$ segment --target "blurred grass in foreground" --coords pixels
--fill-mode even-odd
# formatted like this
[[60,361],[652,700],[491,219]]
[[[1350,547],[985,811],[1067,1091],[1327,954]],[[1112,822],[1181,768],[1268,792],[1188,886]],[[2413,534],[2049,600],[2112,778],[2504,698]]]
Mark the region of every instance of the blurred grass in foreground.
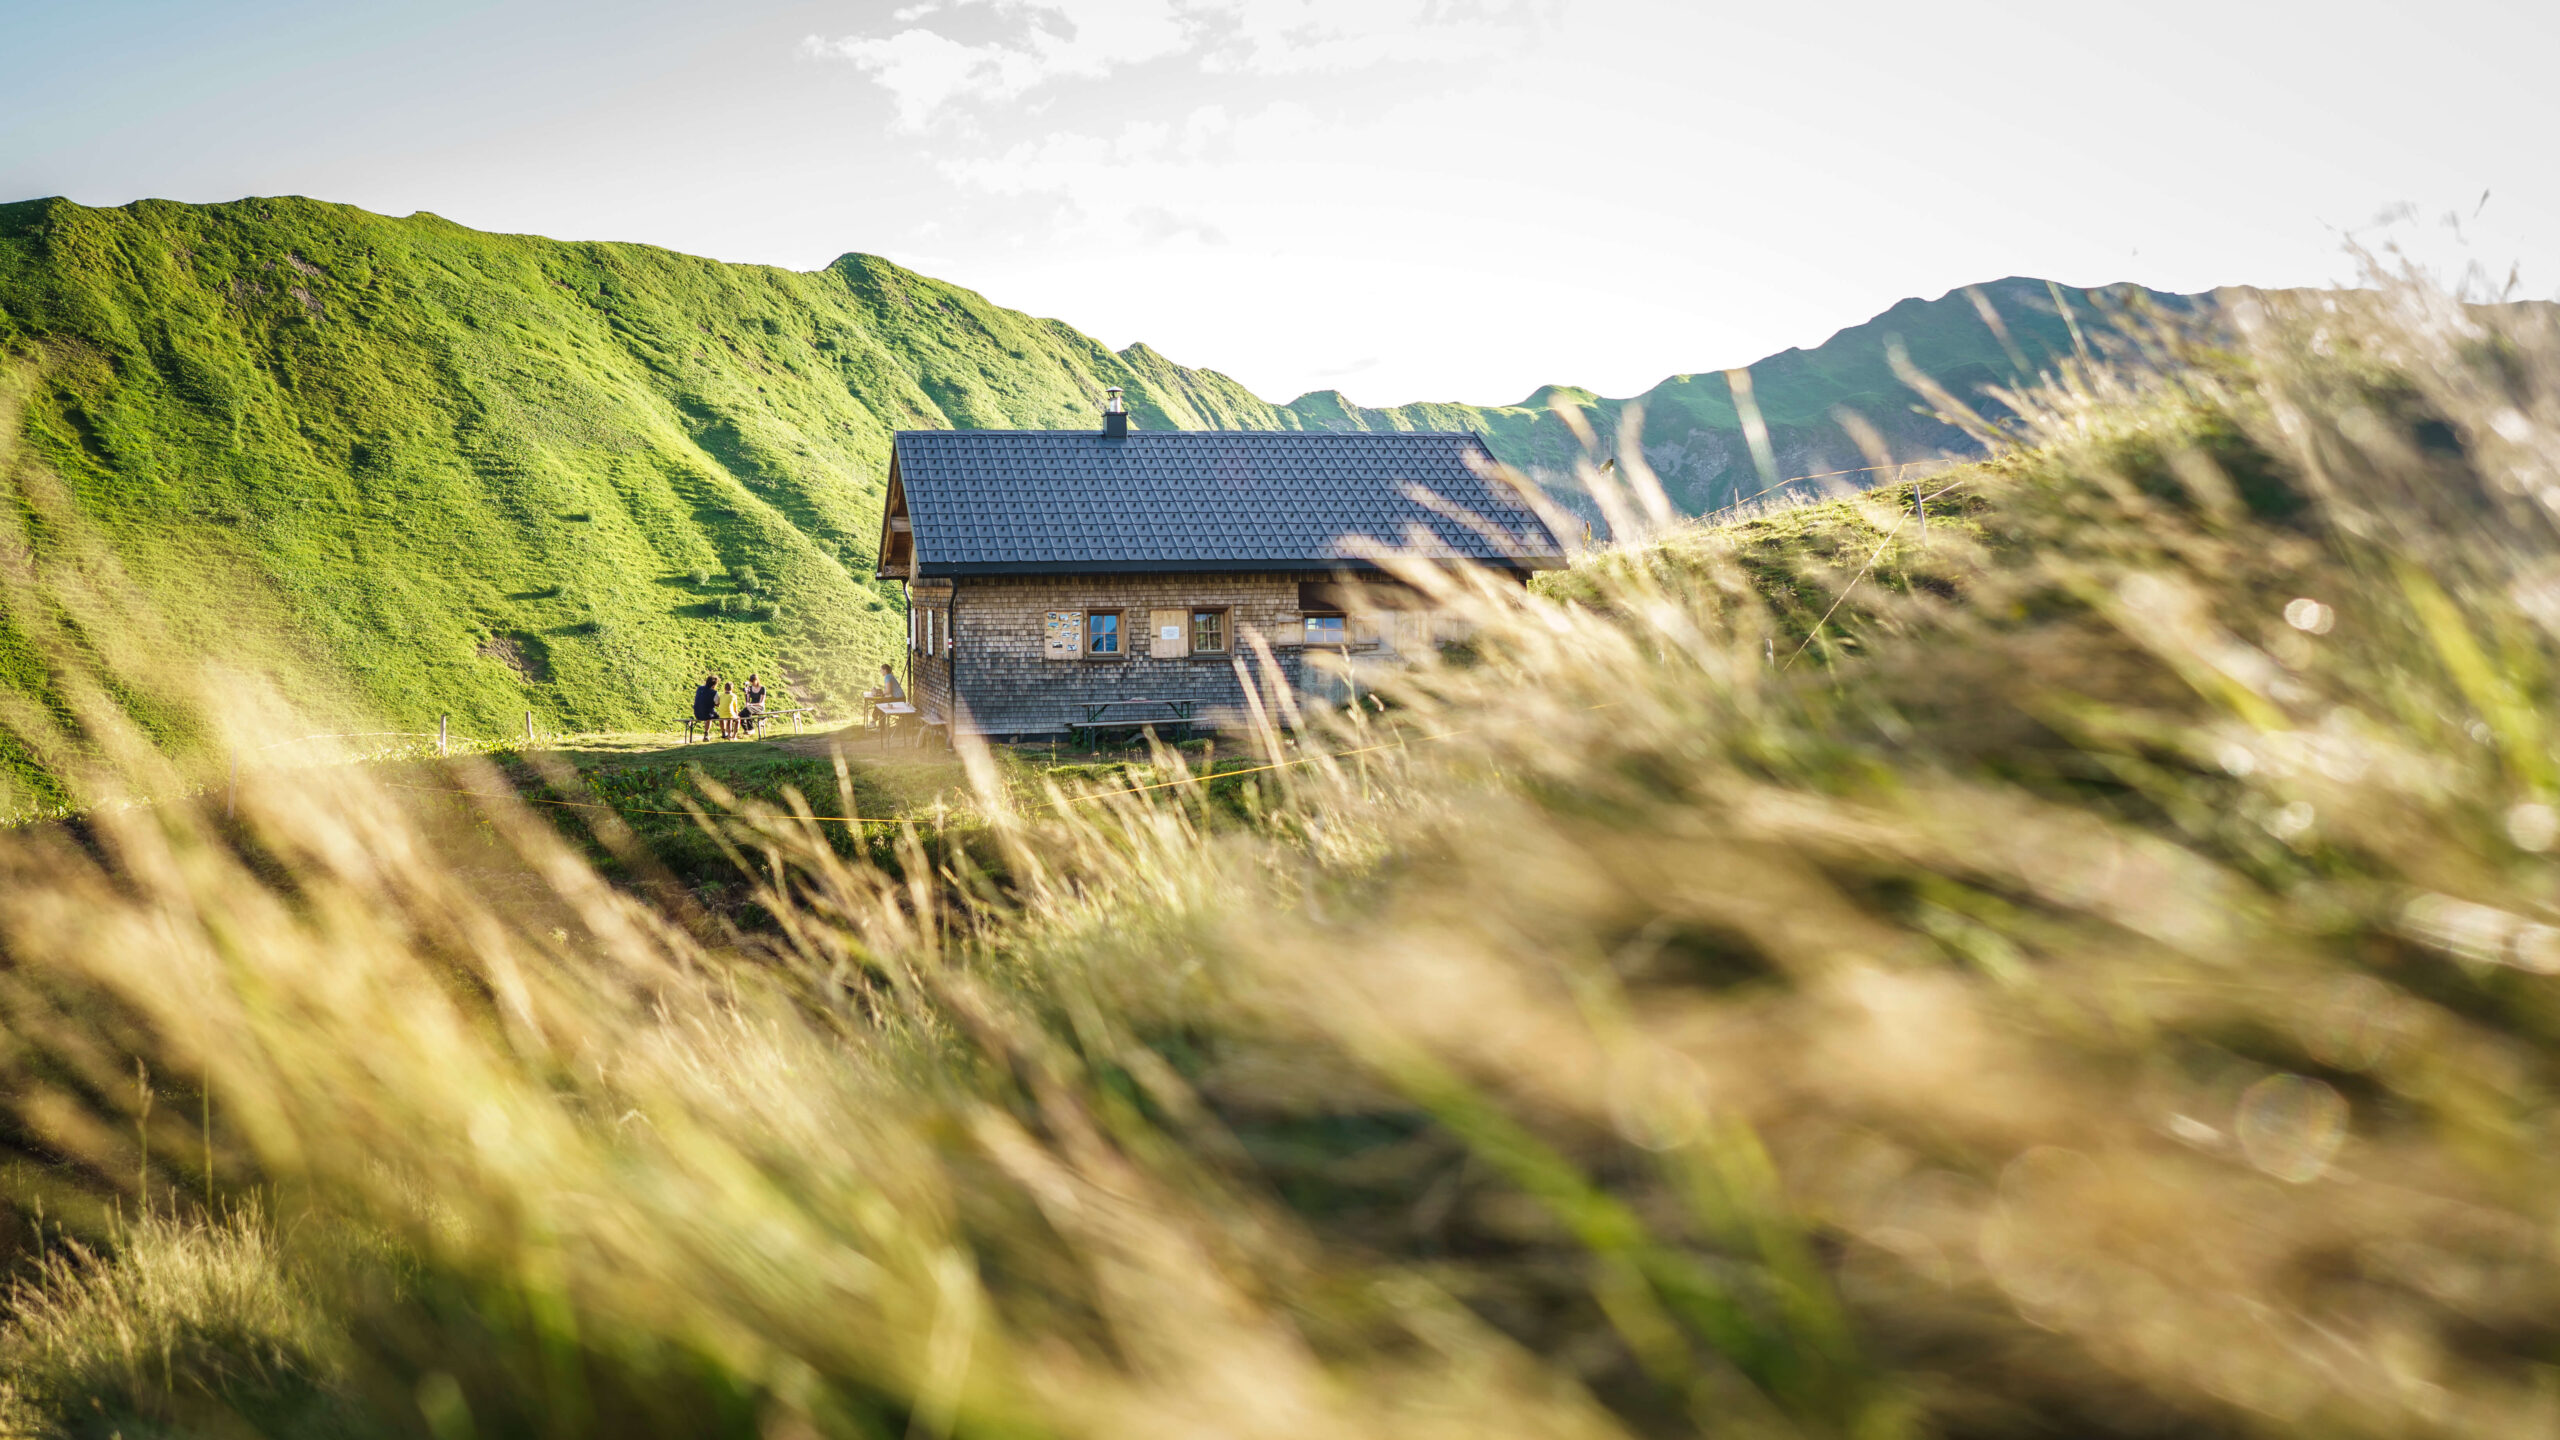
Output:
[[[465,820],[338,768],[244,791],[236,828],[178,807],[98,809],[84,829],[0,837],[0,972],[23,1273],[0,1344],[6,1424],[26,1433],[370,1435],[2547,1435],[2560,1421],[2559,1147],[2560,776],[2550,678],[2560,653],[2560,331],[2545,308],[2470,306],[2400,285],[2241,306],[2217,347],[2136,326],[2123,370],[2071,372],[2016,405],[2032,427],[2002,460],[1937,479],[1928,534],[1892,492],[1704,531],[1670,528],[1644,477],[1591,477],[1627,541],[1528,597],[1460,591],[1487,627],[1470,657],[1400,684],[1387,710],[1306,719],[1319,759],[1264,773],[1249,805],[1210,805],[1186,788],[1034,798],[984,754],[968,844],[901,835],[885,867],[784,804],[743,803],[710,821],[773,926],[749,946],[608,884],[545,823],[497,797]],[[151,782],[103,684],[76,721],[125,786]],[[7,541],[11,607],[110,605],[53,589],[42,547]]]

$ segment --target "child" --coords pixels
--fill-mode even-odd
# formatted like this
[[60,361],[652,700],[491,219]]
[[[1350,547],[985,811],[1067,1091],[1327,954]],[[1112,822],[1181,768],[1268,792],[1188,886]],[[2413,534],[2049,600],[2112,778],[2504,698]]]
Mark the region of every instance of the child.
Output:
[[738,738],[740,706],[735,686],[725,681],[721,686],[718,710],[723,739]]

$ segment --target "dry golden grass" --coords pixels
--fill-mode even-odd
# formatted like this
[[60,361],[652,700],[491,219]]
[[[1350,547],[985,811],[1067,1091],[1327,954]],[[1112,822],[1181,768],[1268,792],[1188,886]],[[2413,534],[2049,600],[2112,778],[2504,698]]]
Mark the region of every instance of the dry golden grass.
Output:
[[[2560,333],[2543,310],[2470,308],[2398,283],[2369,293],[2244,302],[2216,347],[2137,328],[2141,364],[2056,377],[2011,455],[1964,474],[1924,543],[1891,494],[1700,533],[1665,529],[1639,475],[1606,496],[1630,546],[1527,600],[1417,572],[1483,621],[1473,658],[1411,675],[1384,711],[1296,717],[1313,759],[1268,773],[1249,822],[1184,786],[1033,802],[982,754],[973,842],[879,867],[845,859],[807,816],[751,806],[716,819],[779,933],[731,938],[602,884],[545,822],[493,800],[472,827],[429,818],[349,768],[248,787],[236,826],[180,806],[97,811],[87,829],[0,840],[0,984],[26,1203],[99,1237],[17,1291],[5,1354],[52,1357],[9,1412],[30,1433],[670,1434],[1445,1435],[2544,1435],[2560,1422],[2552,1242],[2560,766],[2551,689],[2560,619]],[[147,770],[105,706],[83,714],[85,752]],[[15,561],[12,607],[48,604],[42,548]],[[269,1217],[188,1228],[207,1192]]]

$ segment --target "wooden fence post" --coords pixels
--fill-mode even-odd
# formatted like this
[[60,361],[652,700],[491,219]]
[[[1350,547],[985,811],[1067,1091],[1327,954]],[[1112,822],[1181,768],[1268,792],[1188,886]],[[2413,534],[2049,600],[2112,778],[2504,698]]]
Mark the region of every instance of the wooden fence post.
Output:
[[440,715],[437,735],[439,756],[449,755],[449,718],[449,713]]
[[528,709],[525,713],[525,749],[529,750],[533,748],[535,735],[534,726],[534,712]]

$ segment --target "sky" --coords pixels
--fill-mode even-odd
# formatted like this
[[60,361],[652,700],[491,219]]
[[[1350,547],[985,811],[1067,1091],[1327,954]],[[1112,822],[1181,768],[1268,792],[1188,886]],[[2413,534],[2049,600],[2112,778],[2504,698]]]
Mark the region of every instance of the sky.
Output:
[[1335,387],[1364,403],[1516,401],[1548,382],[1632,395],[1667,375],[1724,368],[1821,339],[1900,300],[2012,274],[2171,289],[2352,283],[2357,245],[2536,298],[2560,295],[2560,89],[2545,73],[2560,40],[2560,4],[2201,0],[1919,0],[1732,4],[1722,0],[719,0],[0,0],[0,200],[60,194],[93,205],[293,193],[508,232],[644,242],[727,260],[815,270],[846,251],[871,252],[1095,335],[1229,373],[1274,401]]

